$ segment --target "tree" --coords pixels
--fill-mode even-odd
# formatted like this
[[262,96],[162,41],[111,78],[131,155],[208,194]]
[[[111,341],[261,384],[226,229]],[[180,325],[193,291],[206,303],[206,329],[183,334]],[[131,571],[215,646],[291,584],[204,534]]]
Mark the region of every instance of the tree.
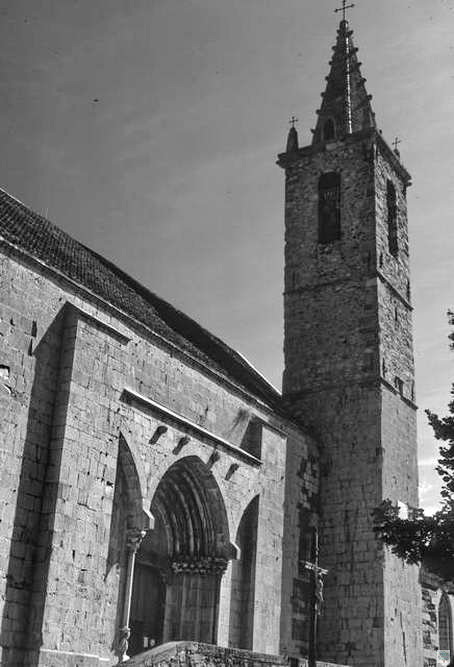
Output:
[[[441,491],[442,509],[433,516],[426,516],[423,510],[418,508],[410,511],[408,519],[399,518],[399,508],[387,499],[373,511],[375,531],[383,542],[390,547],[392,552],[407,563],[424,565],[430,571],[446,580],[454,580],[454,382],[451,389],[452,400],[448,405],[449,416],[441,418],[426,409],[426,413],[434,432],[435,438],[447,444],[440,447],[440,456],[436,469],[443,482]],[[449,323],[454,326],[454,312],[448,311]],[[449,335],[451,342],[451,348],[454,349],[454,332]]]

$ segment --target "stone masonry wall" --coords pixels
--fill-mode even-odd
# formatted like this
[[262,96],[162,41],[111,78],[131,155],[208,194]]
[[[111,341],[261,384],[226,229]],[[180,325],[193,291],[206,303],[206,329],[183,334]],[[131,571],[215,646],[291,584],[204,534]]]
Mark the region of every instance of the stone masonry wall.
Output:
[[[409,295],[410,281],[409,234],[407,214],[407,184],[403,182],[390,162],[389,157],[384,150],[377,145],[375,152],[374,186],[375,192],[376,224],[376,241],[377,267],[383,275],[398,292],[410,301]],[[388,240],[388,222],[386,194],[388,181],[392,182],[396,192],[397,214],[397,240],[398,252],[396,257],[390,254]]]
[[[131,667],[168,667],[177,663],[183,666],[189,666],[203,665],[207,667],[222,667],[226,666],[233,667],[284,667],[287,663],[286,659],[278,656],[259,654],[244,650],[226,649],[193,642],[175,642],[148,651],[130,662]],[[337,667],[327,663],[317,662],[317,667]],[[308,667],[306,659],[299,661],[299,667]]]
[[[404,567],[383,551],[373,532],[371,511],[386,496],[412,504],[417,500],[417,484],[411,312],[408,301],[408,243],[404,189],[393,159],[387,153],[373,131],[360,133],[318,149],[308,148],[280,158],[286,170],[285,359],[284,394],[298,415],[321,442],[321,565],[329,570],[325,586],[325,612],[321,620],[321,658],[366,667],[391,667],[421,664],[419,588],[415,568]],[[318,181],[322,172],[339,171],[341,184],[341,239],[328,244],[318,244]],[[395,258],[389,254],[385,194],[388,177],[397,185],[399,244],[403,255]]]
[[423,586],[422,591],[422,599],[423,623],[422,632],[424,652],[424,667],[437,667],[437,654],[439,645],[438,638],[438,621],[437,617],[438,601],[437,591]]
[[[365,283],[364,276],[374,277],[375,239],[372,227],[374,213],[373,166],[370,146],[359,143],[346,146],[336,144],[328,151],[303,156],[288,167],[286,174],[286,240],[285,263],[285,356],[284,391],[288,394],[325,387],[331,380],[341,375],[346,382],[364,377],[364,367],[372,373],[378,364],[378,352],[376,348],[377,318],[375,303],[375,282]],[[340,169],[341,173],[342,203],[341,241],[324,245],[318,244],[318,180],[321,173]],[[338,327],[340,314],[344,325]]]
[[289,435],[287,446],[284,538],[283,549],[283,582],[281,628],[281,654],[300,660],[309,653],[309,635],[310,609],[313,592],[313,579],[301,561],[311,561],[310,546],[311,528],[318,525],[319,499],[319,453],[314,441],[307,439],[303,446],[297,432]]
[[[382,497],[414,507],[418,506],[418,480],[416,418],[411,296],[410,291],[409,256],[406,187],[382,150],[377,149],[375,155],[375,180],[379,331],[380,349],[380,372],[382,384],[382,411],[381,444],[383,455],[382,466]],[[385,659],[389,664],[403,647],[403,659],[410,661],[409,655],[418,655],[422,642],[421,623],[406,624],[405,619],[414,617],[420,619],[422,614],[420,589],[416,582],[418,569],[404,566],[387,552],[385,558],[385,626],[387,630],[387,640],[385,646]],[[386,202],[387,181],[393,182],[397,197],[397,256],[390,252],[388,240],[388,214]]]
[[35,547],[38,543],[43,505],[44,484],[58,377],[62,329],[62,318],[57,316],[38,346],[38,312],[22,307],[28,288],[17,280],[15,271],[9,276],[9,259],[0,256],[1,291],[0,308],[0,365],[3,370],[0,385],[0,406],[2,417],[0,421],[1,462],[0,473],[1,477],[0,570],[0,605],[2,609],[0,656],[2,664],[19,664],[24,658],[26,649],[30,642],[39,641],[39,637],[29,636],[29,624],[34,621],[31,612],[31,598],[34,585],[40,584],[35,569]]
[[446,595],[450,605],[451,613],[451,638],[454,638],[454,595],[452,592],[452,584],[447,584],[428,572],[423,570],[422,575],[422,616],[423,620],[422,631],[424,654],[424,667],[437,667],[437,658],[440,645],[439,640],[439,607],[442,596]]
[[[414,366],[409,258],[408,224],[407,219],[406,187],[381,151],[377,149],[376,156],[375,183],[377,266],[379,278],[378,286],[380,339],[380,365],[382,377],[406,398],[415,404]],[[388,180],[392,182],[396,190],[397,200],[398,253],[395,257],[390,253],[388,243],[388,230],[386,194]]]
[[[28,656],[21,655],[14,664],[33,664],[38,653],[39,665],[96,665],[111,662],[118,621],[121,563],[109,563],[109,539],[120,433],[128,445],[137,471],[143,507],[147,512],[162,474],[178,459],[193,456],[210,465],[226,509],[231,542],[234,543],[241,518],[251,499],[259,495],[253,650],[278,654],[282,644],[290,646],[290,638],[281,639],[280,628],[290,627],[291,604],[286,598],[281,619],[281,595],[289,596],[296,567],[293,548],[298,539],[295,523],[297,515],[287,498],[284,521],[285,467],[288,456],[300,472],[301,502],[316,491],[316,474],[313,462],[303,470],[302,459],[309,459],[309,442],[300,432],[247,394],[156,339],[63,280],[49,275],[45,269],[11,256],[2,256],[0,283],[1,325],[0,391],[5,417],[1,422],[2,488],[3,499],[0,532],[3,558],[0,581],[1,643],[4,656],[10,656],[17,646],[28,647]],[[156,402],[234,446],[214,447],[212,439],[191,433],[190,440],[180,451],[177,446],[187,429],[155,408]],[[221,585],[218,642],[223,646],[229,642],[230,564]],[[262,424],[260,463],[240,453],[251,447],[248,426],[256,419]],[[125,388],[138,393],[145,401],[126,400]],[[167,432],[154,443],[157,425],[167,425]],[[290,535],[283,555],[282,546],[284,528]],[[287,438],[291,444],[291,456],[287,450]],[[220,458],[211,459],[215,448]]]
[[320,419],[330,425],[323,434],[323,452],[321,462],[321,507],[320,564],[329,571],[325,579],[325,601],[320,624],[320,657],[328,661],[356,665],[382,665],[384,617],[382,556],[380,547],[373,535],[370,511],[380,502],[380,471],[378,464],[377,442],[380,429],[379,390],[354,386],[343,387],[341,391],[325,390],[322,396],[316,392],[297,402],[302,415],[314,414],[311,425],[319,429]]

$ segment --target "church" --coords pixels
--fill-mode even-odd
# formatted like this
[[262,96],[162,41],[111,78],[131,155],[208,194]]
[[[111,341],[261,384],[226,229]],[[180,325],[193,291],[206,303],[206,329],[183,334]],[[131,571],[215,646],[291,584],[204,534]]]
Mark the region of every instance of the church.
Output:
[[403,565],[374,536],[371,512],[384,498],[413,507],[418,505],[417,453],[411,294],[406,194],[412,180],[398,153],[379,132],[345,11],[339,28],[311,146],[300,146],[296,127],[290,128],[285,151],[277,157],[285,179],[284,373],[281,395],[240,354],[107,260],[4,191],[0,191],[0,317],[1,495],[0,548],[1,665],[26,667],[99,667],[127,662],[132,666],[179,665],[279,666],[436,667],[439,650],[452,653],[452,590],[426,573],[423,588],[418,567]]

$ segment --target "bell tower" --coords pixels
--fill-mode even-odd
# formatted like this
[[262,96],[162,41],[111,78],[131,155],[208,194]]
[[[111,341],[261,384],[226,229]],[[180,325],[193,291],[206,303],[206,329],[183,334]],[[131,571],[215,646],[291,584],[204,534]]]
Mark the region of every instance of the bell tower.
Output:
[[418,502],[416,416],[406,192],[411,177],[402,164],[397,148],[392,149],[378,130],[349,25],[344,15],[338,30],[325,91],[311,145],[300,148],[296,128],[290,129],[286,152],[280,155],[278,163],[285,171],[285,367],[282,392],[293,411],[315,434],[321,446],[320,532],[320,565],[329,570],[325,583],[325,606],[319,625],[319,659],[363,667],[415,667],[422,665],[421,608],[417,567],[404,565],[379,543],[374,535],[371,512],[385,497],[416,507]]

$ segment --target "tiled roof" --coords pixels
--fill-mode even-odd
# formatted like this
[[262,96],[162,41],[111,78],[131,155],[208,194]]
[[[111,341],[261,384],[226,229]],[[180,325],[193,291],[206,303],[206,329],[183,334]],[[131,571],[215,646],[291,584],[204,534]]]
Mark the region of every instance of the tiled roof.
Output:
[[0,238],[22,250],[96,294],[104,300],[137,320],[161,336],[227,377],[280,413],[286,413],[279,393],[234,350],[193,320],[147,289],[107,260],[75,240],[44,217],[34,212],[4,191],[0,189]]

